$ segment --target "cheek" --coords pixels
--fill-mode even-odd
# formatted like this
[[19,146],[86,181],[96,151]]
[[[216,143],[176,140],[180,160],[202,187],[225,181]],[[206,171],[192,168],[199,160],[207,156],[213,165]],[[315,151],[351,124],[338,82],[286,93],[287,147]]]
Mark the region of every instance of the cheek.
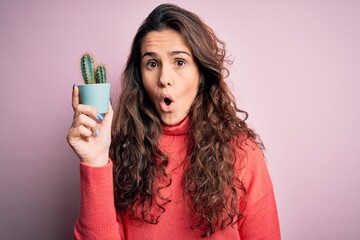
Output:
[[156,74],[155,72],[141,71],[142,78],[142,82],[144,86],[144,87],[149,94],[150,92],[150,91],[155,89],[157,85]]
[[188,77],[188,80],[184,90],[185,90],[185,94],[186,92],[191,98],[195,98],[196,95],[198,91],[200,79],[199,81],[199,75],[197,74],[193,74]]

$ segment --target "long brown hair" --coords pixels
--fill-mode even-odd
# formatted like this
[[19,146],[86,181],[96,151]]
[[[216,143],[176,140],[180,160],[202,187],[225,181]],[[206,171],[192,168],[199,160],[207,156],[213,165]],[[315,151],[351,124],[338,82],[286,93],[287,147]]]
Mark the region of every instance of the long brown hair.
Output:
[[[170,201],[159,194],[159,190],[171,185],[171,179],[165,170],[169,158],[158,148],[158,140],[161,133],[161,121],[152,105],[143,86],[140,68],[140,50],[143,39],[150,31],[160,31],[166,29],[173,29],[181,35],[191,50],[200,72],[200,84],[197,96],[189,112],[190,122],[190,128],[188,136],[188,149],[186,171],[183,177],[183,190],[189,201],[196,217],[196,222],[188,224],[193,228],[200,228],[203,232],[203,237],[213,234],[217,228],[222,229],[239,221],[242,217],[239,201],[245,201],[246,190],[235,171],[235,147],[241,148],[241,142],[237,140],[251,138],[262,147],[261,141],[254,131],[249,128],[245,122],[248,116],[246,112],[237,108],[234,98],[224,80],[227,76],[225,43],[218,39],[212,30],[195,14],[175,5],[163,4],[153,10],[143,22],[135,36],[126,66],[122,76],[122,87],[119,104],[117,108],[113,123],[112,141],[110,155],[114,163],[114,180],[115,204],[117,211],[123,214],[127,211],[131,217],[150,223],[157,223],[162,212],[166,210],[166,203]],[[163,182],[156,186],[152,183],[159,180],[159,174]],[[160,210],[160,214],[153,214],[152,208]]]

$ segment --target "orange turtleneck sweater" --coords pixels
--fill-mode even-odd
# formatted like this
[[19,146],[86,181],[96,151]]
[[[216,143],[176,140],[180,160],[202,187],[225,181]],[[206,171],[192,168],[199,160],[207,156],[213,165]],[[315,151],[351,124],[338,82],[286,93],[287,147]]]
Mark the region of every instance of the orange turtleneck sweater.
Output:
[[[186,155],[186,134],[189,127],[189,121],[187,117],[182,123],[176,126],[164,126],[163,133],[159,140],[159,145],[169,158],[169,163],[166,170],[172,179],[172,184],[161,193],[172,201],[165,206],[166,210],[161,216],[158,224],[150,224],[130,219],[129,215],[121,216],[116,214],[114,202],[112,171],[112,161],[103,167],[90,167],[84,164],[80,163],[80,189],[81,193],[80,204],[80,213],[74,229],[75,239],[144,240],[177,240],[184,239],[188,240],[199,239],[202,233],[199,229],[192,230],[191,227],[193,215],[185,203],[182,192],[182,178],[184,169],[181,164]],[[247,202],[243,219],[235,226],[216,231],[210,238],[219,240],[280,239],[279,223],[273,188],[263,157],[262,153],[250,139],[242,147],[245,151],[238,150],[237,159],[239,174],[247,192]]]

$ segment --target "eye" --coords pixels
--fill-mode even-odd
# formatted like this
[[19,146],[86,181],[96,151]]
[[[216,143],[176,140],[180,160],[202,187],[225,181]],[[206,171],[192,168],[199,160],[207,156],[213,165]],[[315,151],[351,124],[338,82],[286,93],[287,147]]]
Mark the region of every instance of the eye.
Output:
[[183,60],[177,60],[176,59],[175,64],[177,67],[181,67],[185,65],[187,63]]
[[149,60],[146,64],[146,67],[152,69],[157,67],[160,65],[156,62],[158,61],[153,60]]

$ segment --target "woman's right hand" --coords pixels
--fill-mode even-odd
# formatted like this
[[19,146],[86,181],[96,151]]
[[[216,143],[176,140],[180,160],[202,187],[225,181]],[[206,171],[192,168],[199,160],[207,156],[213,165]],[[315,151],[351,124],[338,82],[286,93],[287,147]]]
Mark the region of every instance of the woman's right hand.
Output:
[[72,97],[72,106],[74,110],[74,116],[72,124],[67,135],[67,141],[74,151],[79,157],[82,163],[92,166],[103,166],[107,164],[109,160],[109,149],[111,141],[111,127],[113,115],[113,109],[109,103],[109,111],[103,116],[97,112],[96,108],[87,105],[79,104],[79,90],[77,86],[74,86]]

